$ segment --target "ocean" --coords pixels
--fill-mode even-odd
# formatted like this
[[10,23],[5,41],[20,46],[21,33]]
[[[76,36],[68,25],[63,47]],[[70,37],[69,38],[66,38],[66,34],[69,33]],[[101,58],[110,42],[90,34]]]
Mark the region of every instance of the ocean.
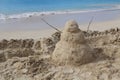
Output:
[[15,14],[27,13],[30,12],[28,13],[33,12],[41,12],[56,11],[69,11],[84,10],[91,10],[106,9],[116,8],[120,8],[120,0],[0,0],[0,14],[10,15]]

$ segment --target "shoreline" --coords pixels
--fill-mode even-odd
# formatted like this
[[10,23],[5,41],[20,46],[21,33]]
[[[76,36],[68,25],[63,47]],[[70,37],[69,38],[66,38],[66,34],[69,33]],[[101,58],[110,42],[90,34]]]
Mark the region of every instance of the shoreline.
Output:
[[72,19],[77,21],[80,26],[79,26],[81,30],[86,30],[89,22],[92,17],[95,16],[95,17],[90,27],[90,30],[96,30],[101,31],[112,28],[116,28],[116,27],[120,28],[120,23],[119,25],[120,21],[120,9],[116,9],[118,10],[100,11],[79,13],[58,14],[52,15],[33,16],[29,18],[12,19],[9,19],[2,22],[1,20],[0,25],[0,33],[1,37],[0,35],[0,40],[3,39],[19,39],[32,38],[37,39],[45,37],[49,37],[50,36],[55,32],[57,32],[41,20],[41,18],[43,18],[49,23],[59,29],[62,30],[65,24],[65,22]]
[[66,14],[72,14],[83,13],[96,12],[109,11],[113,11],[120,10],[120,8],[113,8],[109,9],[97,9],[99,10],[95,9],[89,10],[90,9],[86,10],[70,10],[56,11],[51,11],[37,12],[32,12],[22,13],[18,14],[20,13],[16,14],[12,14],[8,15],[2,14],[0,12],[0,20],[3,21],[1,20],[14,19],[27,18],[38,16],[42,16],[51,15]]

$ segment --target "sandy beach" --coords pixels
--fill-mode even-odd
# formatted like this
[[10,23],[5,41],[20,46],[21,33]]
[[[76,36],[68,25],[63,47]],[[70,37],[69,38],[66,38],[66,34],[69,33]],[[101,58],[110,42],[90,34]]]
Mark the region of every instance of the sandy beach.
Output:
[[120,80],[120,0],[0,0],[0,80]]
[[[51,28],[48,29],[44,29],[34,30],[29,30],[23,31],[25,30],[21,31],[3,31],[5,32],[1,31],[0,33],[1,37],[0,35],[0,39],[9,39],[7,40],[12,39],[24,39],[29,38],[27,39],[32,38],[37,39],[45,37],[49,37],[50,36],[57,31]],[[116,20],[107,21],[103,22],[96,22],[91,24],[90,29],[91,30],[103,31],[111,28],[118,28],[116,27],[120,28],[120,19],[116,19]],[[80,29],[84,30],[88,30],[87,29],[88,24],[82,24],[81,26],[80,24]],[[63,28],[57,28],[60,29],[62,31]]]
[[[90,30],[95,31],[93,30],[98,31],[102,31],[112,28],[120,28],[120,24],[118,23],[120,23],[120,19],[115,19],[106,21],[97,22],[93,22],[90,27]],[[85,30],[87,29],[83,26],[86,26],[87,28],[88,24],[83,24],[82,26],[81,24],[81,29]]]
[[48,23],[52,25],[61,30],[62,30],[66,21],[71,20],[69,19],[76,20],[78,22],[80,29],[85,30],[87,29],[88,24],[92,17],[94,17],[92,24],[90,26],[90,30],[96,30],[101,31],[112,28],[116,28],[116,27],[120,28],[120,14],[119,16],[120,10],[119,9],[115,10],[107,10],[97,11],[81,12],[74,12],[54,14],[40,15],[35,15],[27,17],[18,18],[12,18],[4,20],[1,20],[0,25],[0,39],[20,39],[31,38],[38,39],[43,37],[47,37],[57,31],[53,29],[41,20],[41,18],[45,19]]
[[[3,36],[0,37],[3,38],[7,38],[5,39],[0,41],[0,79],[3,80],[10,80],[8,79],[17,80],[120,80],[120,63],[119,65],[120,59],[120,28],[114,28],[112,26],[119,24],[119,19],[117,20],[118,19],[109,21],[97,22],[91,25],[90,30],[100,30],[98,31],[94,31],[88,32],[82,31],[85,25],[83,23],[83,27],[75,21],[71,20],[66,22],[63,29],[62,33],[58,32],[56,32],[53,36],[49,37],[46,36],[53,34],[50,32],[55,32],[55,31],[47,29],[35,30],[22,31],[4,32]],[[105,24],[111,24],[109,25],[105,25],[110,27],[104,27]],[[106,31],[101,31],[104,30],[106,29],[108,30]],[[47,38],[40,38],[42,37],[42,36]],[[109,29],[107,28],[112,28],[111,27],[114,29]],[[26,39],[28,38],[33,38],[31,39]],[[6,39],[10,39],[11,40],[6,40]],[[93,26],[97,26],[97,28],[95,27]],[[62,27],[58,27],[61,28],[62,30]]]

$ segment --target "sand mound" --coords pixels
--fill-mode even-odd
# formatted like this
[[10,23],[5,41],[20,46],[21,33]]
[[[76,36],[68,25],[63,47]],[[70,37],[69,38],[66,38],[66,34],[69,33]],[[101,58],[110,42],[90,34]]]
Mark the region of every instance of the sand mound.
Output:
[[73,21],[68,21],[65,25],[65,27],[62,34],[61,33],[61,38],[59,42],[56,45],[56,47],[53,53],[52,58],[55,62],[62,64],[84,64],[90,62],[94,59],[93,56],[93,52],[91,48],[87,43],[81,30],[80,30],[78,25],[77,22]]
[[[4,40],[0,41],[0,80],[120,80],[120,34],[120,29],[112,29],[101,32],[97,31],[92,31],[88,32],[80,30],[76,22],[74,21],[70,21],[68,22],[67,22],[64,29],[62,33],[57,32],[55,33],[50,37],[37,40],[33,39],[26,39],[22,40],[22,39],[17,40],[19,39]],[[63,65],[57,65],[55,64],[58,63]],[[52,63],[54,59],[56,63]],[[93,52],[95,53],[93,58]],[[81,65],[77,66],[73,66],[73,65]],[[85,63],[91,62],[88,64]],[[70,64],[68,65],[64,65],[65,64]],[[79,64],[83,64],[85,65],[82,65]]]

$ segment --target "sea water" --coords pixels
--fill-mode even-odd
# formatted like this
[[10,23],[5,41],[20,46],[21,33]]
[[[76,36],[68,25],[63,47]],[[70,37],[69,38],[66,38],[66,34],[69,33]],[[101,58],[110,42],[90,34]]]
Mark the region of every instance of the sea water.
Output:
[[120,0],[0,0],[0,13],[3,14],[12,15],[10,14],[15,14],[35,12],[44,12],[48,11],[46,12],[51,11],[69,11],[84,10],[91,10],[106,9],[116,8],[120,8]]

